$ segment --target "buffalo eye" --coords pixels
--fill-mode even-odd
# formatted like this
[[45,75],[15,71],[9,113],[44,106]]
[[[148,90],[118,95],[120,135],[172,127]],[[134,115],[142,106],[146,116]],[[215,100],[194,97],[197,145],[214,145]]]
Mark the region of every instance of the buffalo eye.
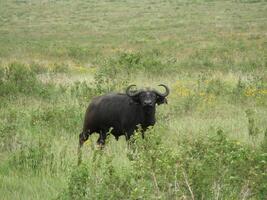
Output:
[[156,94],[152,93],[151,96],[153,99],[156,99]]

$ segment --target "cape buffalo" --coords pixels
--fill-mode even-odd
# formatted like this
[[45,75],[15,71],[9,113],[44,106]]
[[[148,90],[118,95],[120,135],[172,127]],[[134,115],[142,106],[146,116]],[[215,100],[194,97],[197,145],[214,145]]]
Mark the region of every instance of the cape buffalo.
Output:
[[135,90],[131,90],[132,87],[137,85],[132,85],[128,86],[125,93],[112,93],[96,97],[92,101],[89,105],[85,114],[84,124],[82,133],[79,136],[79,147],[81,147],[91,134],[95,132],[99,134],[99,137],[97,141],[98,145],[104,145],[106,137],[109,132],[114,135],[117,140],[121,135],[125,135],[127,141],[130,137],[138,127],[139,124],[144,132],[147,128],[147,127],[155,125],[155,118],[156,104],[159,105],[167,102],[166,98],[169,93],[169,89],[166,85],[160,84],[159,86],[165,87],[165,92],[161,93],[155,90],[147,89]]

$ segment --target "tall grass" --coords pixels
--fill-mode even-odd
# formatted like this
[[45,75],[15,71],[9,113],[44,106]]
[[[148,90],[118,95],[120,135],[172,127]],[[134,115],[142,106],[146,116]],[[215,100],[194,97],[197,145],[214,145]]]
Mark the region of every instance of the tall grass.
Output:
[[[266,196],[265,168],[266,164],[265,139],[266,125],[265,111],[266,101],[264,77],[254,76],[243,80],[236,78],[236,83],[226,79],[227,74],[216,76],[212,71],[213,77],[204,73],[183,75],[183,80],[170,80],[171,94],[169,98],[169,104],[158,108],[157,116],[158,124],[146,133],[146,137],[143,141],[137,132],[134,142],[129,149],[123,139],[118,142],[110,137],[104,150],[100,150],[95,147],[96,136],[92,137],[83,149],[85,155],[84,162],[81,166],[77,166],[77,149],[78,137],[82,124],[84,111],[90,99],[94,96],[115,90],[120,91],[135,79],[132,74],[139,74],[140,82],[147,84],[156,77],[157,82],[164,80],[164,76],[154,75],[144,76],[147,72],[147,68],[135,68],[127,67],[128,58],[124,61],[120,56],[107,61],[103,66],[94,72],[94,82],[76,81],[68,84],[60,82],[56,85],[40,79],[40,72],[36,72],[34,66],[28,66],[18,63],[13,63],[2,69],[1,84],[1,121],[1,147],[3,161],[1,165],[1,189],[6,199],[15,198],[22,191],[24,198],[40,199],[47,198],[46,193],[51,193],[51,198],[66,199],[119,199],[123,198],[130,199],[171,199],[191,198],[195,199],[206,198],[210,199],[217,198],[225,199],[232,198],[239,198],[262,199]],[[26,182],[26,188],[21,188],[14,193],[9,192],[8,185],[16,185],[22,176],[30,177],[42,185],[42,179],[52,180],[57,178],[58,192],[53,189],[53,182],[46,183],[50,186],[42,191],[37,187],[32,191]],[[41,72],[49,76],[57,76],[53,73]],[[16,173],[17,178],[11,177],[10,173]],[[162,73],[168,75],[168,69]],[[227,118],[233,118],[229,122]]]
[[[265,199],[267,195],[266,171],[267,91],[265,32],[266,32],[266,3],[262,1],[151,1],[46,1],[0,1],[0,182],[0,199],[211,199]],[[92,97],[110,92],[123,92],[128,85],[133,83],[140,87],[152,87],[160,90],[157,85],[164,82],[171,90],[168,100],[168,104],[157,107],[157,124],[147,131],[144,141],[137,130],[130,146],[122,136],[118,142],[110,135],[104,150],[99,150],[95,144],[98,135],[92,135],[83,147],[83,163],[77,167],[78,136],[81,130],[85,110]]]

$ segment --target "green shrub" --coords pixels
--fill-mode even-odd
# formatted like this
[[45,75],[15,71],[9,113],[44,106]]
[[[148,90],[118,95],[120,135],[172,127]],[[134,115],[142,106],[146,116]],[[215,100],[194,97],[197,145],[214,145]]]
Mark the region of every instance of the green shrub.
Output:
[[87,162],[75,168],[72,172],[69,180],[67,189],[57,199],[104,199],[126,199],[129,195],[131,186],[129,181],[130,177],[126,172],[122,174],[115,170],[112,162],[113,160],[113,156],[104,154],[100,150],[95,150],[92,156],[94,161],[90,164]]
[[15,146],[16,140],[16,138],[15,140],[17,134],[16,129],[17,131],[18,126],[17,124],[13,122],[5,123],[0,121],[0,150],[5,150],[9,151],[13,149],[13,146]]
[[142,56],[140,53],[129,53],[123,52],[125,53],[121,53],[121,55],[119,57],[117,62],[122,66],[129,69],[135,69],[139,68],[139,69],[141,68]]
[[[10,63],[7,68],[0,68],[0,96],[6,97],[4,96],[14,97],[21,94],[28,96],[32,96],[39,97],[49,100],[55,100],[59,98],[62,94],[66,93],[68,87],[61,85],[58,86],[52,83],[44,83],[36,76],[40,73],[43,73],[43,69],[38,67],[40,66],[33,64],[29,67],[20,63]],[[59,70],[60,72],[65,71],[65,67],[61,68],[61,67],[57,68],[57,67],[53,69],[57,71]],[[57,65],[60,66],[62,65]]]
[[249,147],[228,139],[223,131],[219,130],[210,136],[202,136],[192,139],[187,137],[181,138],[175,148],[165,146],[162,141],[166,139],[164,127],[157,126],[156,129],[149,129],[145,135],[145,139],[142,139],[140,131],[131,140],[127,155],[130,163],[128,168],[124,170],[115,167],[113,153],[97,150],[93,150],[92,160],[87,161],[82,165],[74,169],[69,181],[68,188],[60,197],[66,199],[171,199],[179,198],[209,199],[238,199],[245,196],[254,199],[263,199],[266,195],[266,167],[267,158],[266,154],[261,149],[256,150]]
[[24,65],[19,63],[11,63],[5,71],[4,76],[2,72],[2,76],[1,80],[2,84],[0,86],[0,95],[7,95],[19,93],[30,94],[32,94],[36,92],[40,89],[40,83],[38,80],[36,75],[31,69]]
[[125,74],[141,72],[154,75],[159,73],[161,74],[167,72],[174,71],[173,61],[172,59],[166,60],[164,60],[160,59],[161,52],[156,50],[154,50],[150,52],[122,52],[115,56],[106,60],[105,65],[109,66],[111,68],[115,68],[116,72],[119,74],[125,73]]
[[89,49],[82,47],[72,47],[68,48],[68,56],[74,59],[79,61],[83,61],[87,59],[88,59],[89,55],[90,57],[91,51],[90,53]]
[[227,94],[227,88],[224,84],[220,79],[212,79],[208,84],[206,90],[207,93],[212,93],[210,94],[218,95]]
[[157,73],[161,73],[166,72],[174,70],[173,69],[170,62],[163,62],[162,59],[159,59],[161,52],[156,50],[153,50],[153,51],[145,53],[138,52],[134,53],[127,53],[125,52],[120,55],[117,62],[124,68],[136,72],[136,70],[141,70],[149,74],[150,73],[156,74]]
[[34,73],[39,74],[45,73],[48,72],[48,67],[36,62],[34,62],[30,64],[30,68]]
[[[86,101],[86,102],[94,96],[95,96],[97,92],[94,90],[97,90],[93,87],[91,86],[93,85],[84,81],[83,82],[77,81],[69,87],[70,89],[71,96],[74,98],[76,98],[82,102]],[[103,86],[98,86],[101,87]]]
[[[183,154],[186,154],[188,158],[181,161],[188,175],[189,179],[192,184],[192,189],[194,192],[197,199],[204,197],[208,199],[213,198],[215,194],[219,192],[222,199],[234,198],[235,199],[241,195],[242,188],[248,185],[250,195],[254,195],[258,199],[263,198],[266,193],[262,192],[266,189],[266,185],[263,180],[264,173],[264,164],[266,161],[266,155],[261,151],[254,150],[250,147],[245,146],[226,138],[225,134],[220,129],[216,135],[207,138],[197,139],[190,143],[190,147],[186,147],[184,141],[181,142]],[[219,188],[220,191],[215,191]],[[216,185],[217,189],[213,187]]]
[[[95,75],[95,82],[94,82],[96,90],[95,94],[101,94],[113,91],[117,91],[120,90],[128,85],[128,81],[129,79],[127,73],[125,73],[124,69],[117,65],[112,62],[108,61],[109,62],[106,62],[104,66],[100,67],[97,71]],[[119,76],[121,78],[116,78]]]
[[164,132],[165,127],[157,127],[157,130],[153,129],[148,130],[145,134],[145,139],[142,139],[141,133],[137,133],[132,139],[131,151],[129,149],[128,157],[131,162],[133,169],[132,174],[132,178],[135,182],[132,184],[131,199],[173,199],[177,195],[178,195],[176,169],[177,171],[177,163],[178,157],[172,149],[165,146],[162,143]]
[[[76,132],[77,128],[81,126],[82,117],[83,113],[75,106],[62,106],[58,105],[60,106],[50,106],[46,107],[43,109],[37,109],[32,111],[31,115],[31,119],[30,123],[32,127],[47,127],[57,129],[64,129],[68,132]],[[58,133],[53,131],[53,133]]]
[[9,161],[9,165],[16,169],[20,170],[21,171],[29,171],[38,174],[42,173],[46,173],[51,174],[56,173],[56,169],[55,155],[53,151],[52,150],[52,146],[51,141],[47,141],[40,138],[38,142],[34,143],[27,144],[23,144],[21,145],[19,150],[14,154],[13,155]]
[[7,101],[11,99],[4,99],[7,100],[2,102],[5,102],[3,107],[2,108],[0,107],[1,112],[0,113],[0,149],[6,151],[12,152],[14,150],[19,146],[21,137],[23,135],[23,131],[25,127],[28,123],[28,117],[27,112],[21,110],[16,108],[15,106],[10,106],[10,104],[6,102]]
[[265,148],[264,151],[267,152],[267,127],[264,132],[264,139],[263,140],[262,147]]
[[254,139],[259,135],[260,131],[256,124],[255,113],[256,112],[250,109],[248,109],[246,110],[246,114],[248,121],[248,132],[249,136],[253,138]]
[[65,73],[70,71],[70,68],[67,64],[63,63],[54,63],[54,64],[51,70],[52,73]]
[[0,66],[0,84],[1,86],[4,82],[5,72],[5,68]]
[[90,188],[86,186],[89,186],[89,175],[90,171],[89,167],[83,164],[81,166],[77,167],[78,168],[74,170],[71,175],[68,186],[68,194],[70,199],[84,199],[87,194],[87,192],[89,189]]

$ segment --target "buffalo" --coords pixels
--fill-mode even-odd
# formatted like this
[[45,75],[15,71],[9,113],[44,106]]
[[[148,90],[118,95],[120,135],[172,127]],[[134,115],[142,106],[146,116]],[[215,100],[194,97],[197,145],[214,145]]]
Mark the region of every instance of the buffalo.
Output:
[[127,141],[132,136],[134,132],[140,125],[142,132],[142,137],[144,137],[144,133],[147,128],[155,124],[155,118],[156,104],[159,105],[167,102],[166,98],[169,93],[169,89],[165,84],[158,85],[165,88],[165,92],[161,94],[158,90],[146,89],[134,90],[131,88],[137,85],[132,85],[128,86],[125,93],[112,93],[96,97],[92,100],[87,109],[85,115],[84,121],[83,130],[79,136],[79,149],[92,133],[98,133],[99,135],[97,142],[98,145],[102,146],[105,144],[105,140],[108,133],[110,133],[115,136],[116,140],[118,140],[120,136],[125,135]]

